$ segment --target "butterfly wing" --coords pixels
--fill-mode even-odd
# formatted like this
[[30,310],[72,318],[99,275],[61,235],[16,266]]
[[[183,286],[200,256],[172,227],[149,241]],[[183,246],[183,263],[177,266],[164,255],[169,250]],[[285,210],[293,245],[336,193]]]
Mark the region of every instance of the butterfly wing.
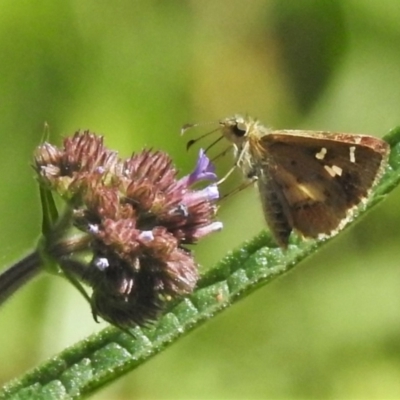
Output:
[[321,234],[330,235],[341,229],[348,221],[354,207],[367,197],[369,191],[382,174],[389,152],[387,143],[379,139],[362,135],[336,134],[320,132],[290,131],[274,131],[258,139],[264,155],[257,158],[258,183],[265,216],[277,241],[282,247],[286,247],[291,230],[295,229],[304,236],[314,238]]

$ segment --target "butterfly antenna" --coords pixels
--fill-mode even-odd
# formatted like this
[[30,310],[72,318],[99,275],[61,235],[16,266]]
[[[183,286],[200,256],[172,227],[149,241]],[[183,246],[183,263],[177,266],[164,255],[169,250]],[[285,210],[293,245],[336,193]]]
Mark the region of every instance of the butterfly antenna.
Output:
[[[214,130],[207,132],[199,137],[195,139],[189,140],[186,145],[186,149],[189,150],[195,143],[211,134],[212,134],[219,130],[218,129],[214,129]],[[181,135],[185,134],[187,130],[205,124],[185,124],[181,129]]]
[[188,130],[192,128],[197,126],[197,124],[186,123],[188,124],[184,124],[181,129],[181,136]]

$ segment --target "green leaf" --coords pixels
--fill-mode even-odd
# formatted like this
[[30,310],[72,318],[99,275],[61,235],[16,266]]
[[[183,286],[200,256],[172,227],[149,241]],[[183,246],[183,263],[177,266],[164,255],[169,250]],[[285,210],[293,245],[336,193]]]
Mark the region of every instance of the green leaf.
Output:
[[48,189],[41,186],[39,186],[41,203],[42,213],[42,233],[44,237],[49,234],[56,223],[59,217],[58,212],[53,196],[52,192]]
[[[49,399],[84,398],[97,390],[140,365],[173,343],[178,339],[261,286],[290,270],[301,260],[317,251],[329,239],[313,241],[299,241],[290,245],[288,250],[283,252],[275,247],[269,234],[263,232],[226,256],[202,278],[196,291],[190,296],[172,304],[168,312],[150,328],[135,328],[130,331],[134,337],[113,327],[109,327],[100,332],[72,346],[22,377],[5,385],[0,393],[0,399]],[[386,137],[392,148],[388,169],[378,186],[374,190],[367,205],[360,210],[350,225],[372,207],[381,201],[400,183],[400,127],[391,131]]]
[[40,256],[42,263],[42,268],[53,274],[59,274],[59,269],[58,265],[54,260],[47,256],[46,250],[48,238],[51,234],[57,221],[58,221],[59,215],[51,190],[39,185],[40,198],[41,202],[42,216],[42,234],[39,239],[36,248]]

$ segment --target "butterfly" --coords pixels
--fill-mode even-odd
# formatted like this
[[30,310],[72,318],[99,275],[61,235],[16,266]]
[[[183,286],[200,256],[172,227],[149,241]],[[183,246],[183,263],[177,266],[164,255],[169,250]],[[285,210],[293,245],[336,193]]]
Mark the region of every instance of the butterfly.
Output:
[[219,121],[221,135],[233,144],[235,155],[235,165],[220,182],[224,181],[235,168],[240,168],[247,180],[255,181],[260,195],[264,217],[274,239],[281,248],[287,248],[292,230],[306,238],[321,238],[335,235],[350,221],[358,205],[365,202],[371,190],[381,177],[387,165],[390,147],[384,140],[366,135],[318,131],[296,130],[270,130],[253,118],[237,115]]

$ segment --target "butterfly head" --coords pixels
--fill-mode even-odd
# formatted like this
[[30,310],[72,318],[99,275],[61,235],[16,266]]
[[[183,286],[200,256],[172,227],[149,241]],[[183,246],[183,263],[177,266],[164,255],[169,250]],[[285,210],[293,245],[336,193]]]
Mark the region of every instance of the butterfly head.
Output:
[[268,133],[268,129],[261,125],[257,120],[247,116],[246,117],[239,115],[235,115],[224,119],[219,122],[222,135],[231,143],[235,145],[236,148],[241,149],[244,147],[245,143],[249,141],[253,142],[257,142],[260,137]]
[[236,115],[224,119],[219,122],[221,132],[226,139],[240,148],[247,139],[249,131],[249,128],[253,121],[240,115]]
[[[187,150],[197,142],[210,135],[218,132],[221,135],[207,147],[205,151],[207,152],[216,144],[221,140],[225,138],[232,145],[237,149],[241,149],[250,137],[257,136],[253,134],[254,130],[253,128],[258,124],[256,120],[236,114],[236,115],[220,120],[216,129],[209,131],[195,139],[189,140],[187,144]],[[185,124],[181,130],[181,134],[184,134],[188,129],[199,126],[199,124]]]

